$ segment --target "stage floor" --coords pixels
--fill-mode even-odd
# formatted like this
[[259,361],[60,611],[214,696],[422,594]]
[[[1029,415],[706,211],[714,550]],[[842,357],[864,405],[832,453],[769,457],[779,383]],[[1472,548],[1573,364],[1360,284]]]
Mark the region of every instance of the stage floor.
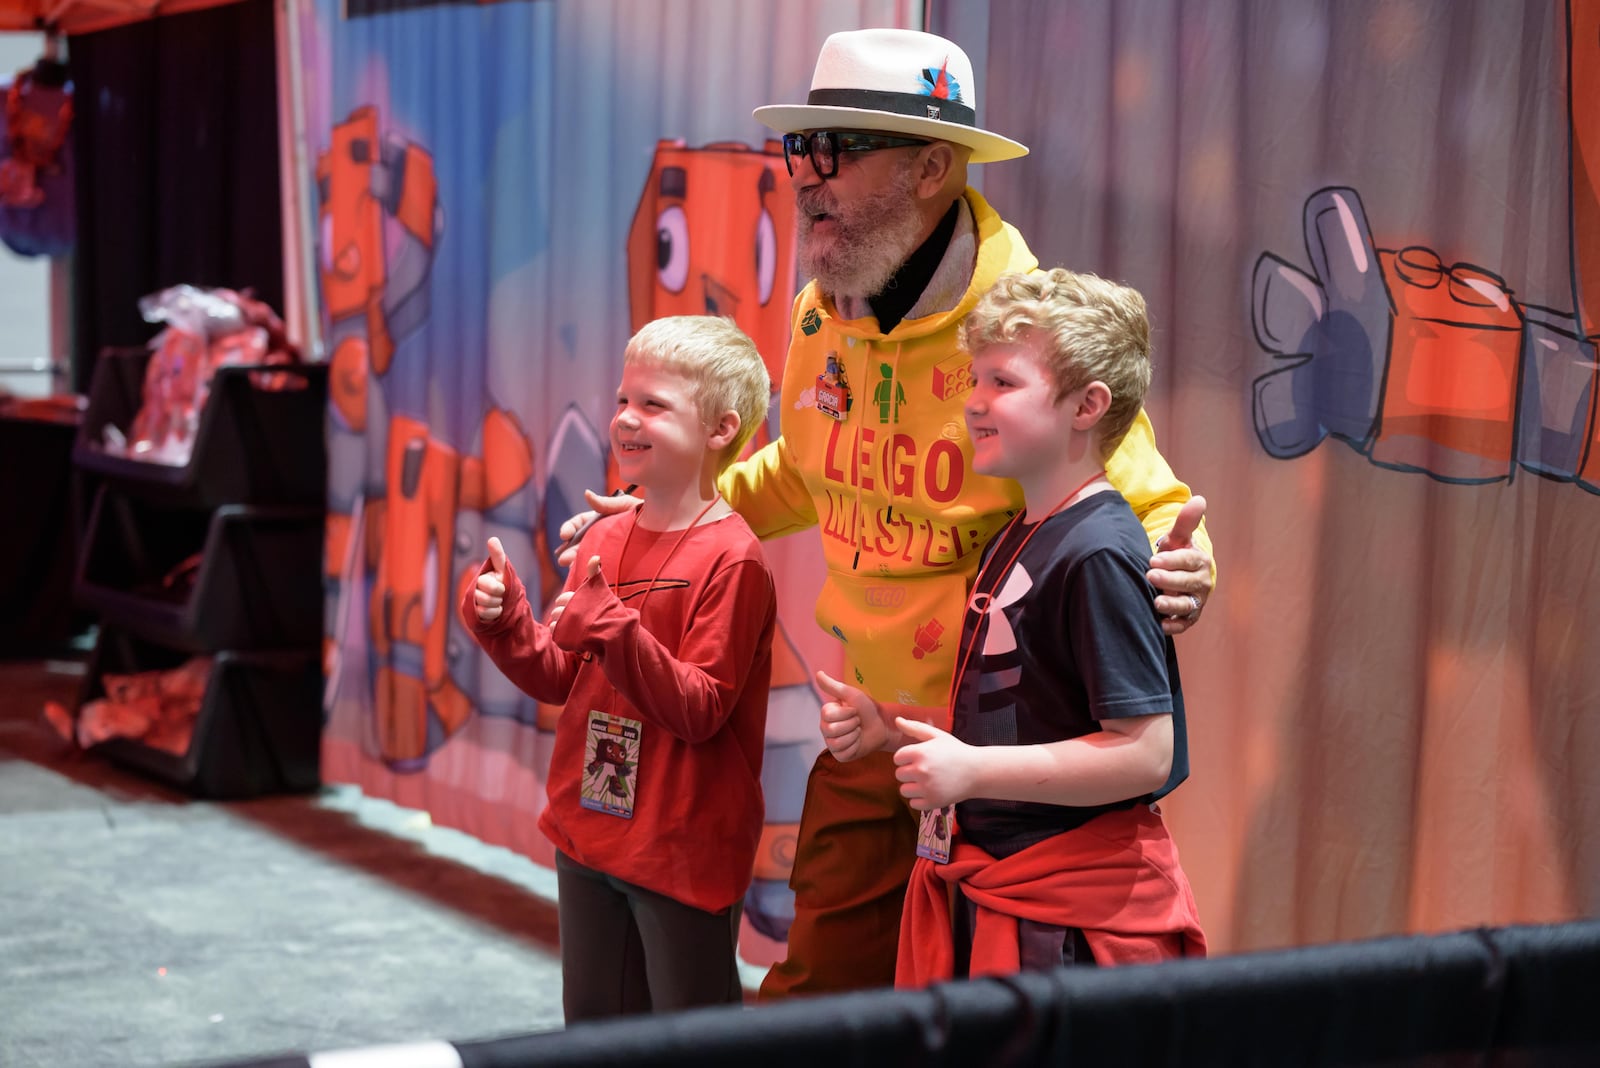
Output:
[[61,660],[0,662],[0,1065],[63,1067],[193,1064],[428,1039],[471,1040],[561,1027],[554,875],[522,857],[431,824],[426,815],[366,797],[352,787],[330,787],[314,795],[235,803],[198,802],[69,747],[51,731],[41,711],[46,698],[74,701],[83,664],[69,655]]

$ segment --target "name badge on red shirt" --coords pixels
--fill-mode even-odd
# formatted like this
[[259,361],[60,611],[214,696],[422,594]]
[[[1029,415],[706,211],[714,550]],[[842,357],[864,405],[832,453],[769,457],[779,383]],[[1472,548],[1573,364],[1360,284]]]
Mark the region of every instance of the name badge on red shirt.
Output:
[[628,819],[632,818],[637,792],[642,724],[637,721],[591,709],[587,721],[583,772],[580,789],[581,807]]

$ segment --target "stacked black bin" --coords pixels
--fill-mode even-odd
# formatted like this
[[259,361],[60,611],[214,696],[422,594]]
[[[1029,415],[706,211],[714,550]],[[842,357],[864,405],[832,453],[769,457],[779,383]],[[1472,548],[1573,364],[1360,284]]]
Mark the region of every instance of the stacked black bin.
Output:
[[[97,485],[74,582],[75,599],[100,616],[101,630],[82,690],[83,703],[105,695],[103,675],[174,668],[193,655],[210,654],[214,662],[189,748],[181,756],[128,739],[114,739],[96,747],[108,757],[204,798],[240,798],[313,789],[318,785],[321,725],[322,557],[325,512],[327,367],[219,367],[212,381],[188,463],[178,468],[108,453],[99,446],[108,423],[126,434],[138,409],[149,349],[109,350],[97,361],[82,432],[73,454],[75,465]],[[198,553],[192,581],[171,587],[161,580]]]

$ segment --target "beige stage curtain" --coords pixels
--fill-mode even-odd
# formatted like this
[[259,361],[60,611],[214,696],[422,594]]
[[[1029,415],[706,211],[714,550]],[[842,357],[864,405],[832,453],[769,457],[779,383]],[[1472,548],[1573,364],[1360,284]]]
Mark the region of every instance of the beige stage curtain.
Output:
[[982,168],[984,191],[1048,264],[1095,271],[1138,286],[1150,299],[1158,364],[1150,409],[1162,450],[1180,476],[1206,497],[1222,577],[1201,626],[1179,640],[1194,769],[1166,805],[1214,947],[1223,952],[1596,914],[1600,909],[1600,658],[1595,652],[1600,446],[1594,439],[1596,315],[1600,315],[1600,6],[1591,0],[1508,3],[1491,0],[999,0],[933,6],[934,26],[965,41],[983,68],[986,123],[1034,149],[1025,160]]

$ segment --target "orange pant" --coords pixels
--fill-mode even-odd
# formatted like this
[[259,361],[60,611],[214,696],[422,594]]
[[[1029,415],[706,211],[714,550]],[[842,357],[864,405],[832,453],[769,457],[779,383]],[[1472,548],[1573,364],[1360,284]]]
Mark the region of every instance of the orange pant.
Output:
[[916,857],[917,816],[900,797],[891,754],[879,753],[844,764],[825,751],[816,760],[807,783],[790,886],[795,892],[795,917],[789,933],[787,958],[772,967],[761,987],[762,998],[825,993],[893,984],[900,923],[908,880]]

